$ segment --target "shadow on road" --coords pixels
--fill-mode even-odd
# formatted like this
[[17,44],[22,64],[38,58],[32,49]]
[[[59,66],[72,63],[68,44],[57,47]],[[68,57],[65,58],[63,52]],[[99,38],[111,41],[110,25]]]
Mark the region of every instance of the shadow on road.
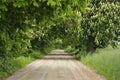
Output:
[[53,54],[48,54],[48,55],[40,59],[47,60],[77,60],[71,55],[73,54],[66,54],[68,53],[64,54],[60,54],[52,53]]

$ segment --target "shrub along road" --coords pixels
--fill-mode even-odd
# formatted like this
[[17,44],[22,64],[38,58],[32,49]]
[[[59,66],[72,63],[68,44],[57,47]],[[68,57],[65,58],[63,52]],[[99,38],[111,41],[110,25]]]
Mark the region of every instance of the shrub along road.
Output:
[[33,62],[22,69],[14,73],[13,75],[6,79],[7,80],[106,80],[105,78],[97,74],[96,73],[96,72],[88,67],[84,66],[81,62],[77,61],[74,57],[69,54],[64,52],[64,50],[53,50],[51,53],[41,59],[39,59]]

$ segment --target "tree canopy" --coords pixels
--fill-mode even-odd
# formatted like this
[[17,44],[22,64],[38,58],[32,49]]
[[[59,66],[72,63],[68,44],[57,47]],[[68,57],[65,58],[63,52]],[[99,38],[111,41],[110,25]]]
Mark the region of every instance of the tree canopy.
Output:
[[9,56],[16,56],[20,55],[33,46],[31,46],[31,41],[34,40],[38,39],[39,42],[42,43],[48,38],[48,34],[47,34],[52,27],[57,25],[67,19],[67,17],[73,15],[75,11],[78,11],[85,12],[85,7],[87,6],[88,0],[16,0],[18,1],[12,0],[1,0],[0,3],[0,43],[0,56],[5,57],[6,55]]
[[87,51],[96,50],[96,48],[101,48],[105,47],[110,44],[115,47],[115,42],[117,39],[120,29],[120,20],[119,13],[120,15],[119,9],[120,11],[119,1],[103,0],[92,0],[90,4],[89,5],[87,4],[91,1],[89,0],[16,0],[18,1],[12,0],[1,0],[0,3],[0,43],[0,55],[5,57],[6,55],[9,56],[18,56],[30,49],[38,47],[42,49],[52,41],[57,38],[58,39],[59,38],[63,39],[63,44],[70,45],[81,50]]

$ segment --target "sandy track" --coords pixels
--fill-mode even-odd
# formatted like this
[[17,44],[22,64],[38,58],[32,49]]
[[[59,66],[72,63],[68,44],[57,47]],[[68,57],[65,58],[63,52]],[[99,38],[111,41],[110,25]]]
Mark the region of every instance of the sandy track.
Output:
[[41,59],[35,61],[30,64],[22,69],[18,71],[8,78],[5,80],[106,80],[106,79],[99,75],[94,72],[96,71],[94,71],[89,68],[85,66],[80,62],[74,59],[74,57],[73,57],[69,54],[65,53],[64,50],[53,50],[50,54],[46,56]]

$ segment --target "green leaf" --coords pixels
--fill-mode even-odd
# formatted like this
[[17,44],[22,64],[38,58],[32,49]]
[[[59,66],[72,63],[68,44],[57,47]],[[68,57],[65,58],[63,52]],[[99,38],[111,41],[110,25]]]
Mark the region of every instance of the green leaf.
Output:
[[33,4],[35,7],[39,7],[39,4],[35,1],[34,0]]
[[52,0],[48,0],[47,5],[53,6],[53,8],[56,4],[56,2]]
[[2,11],[7,11],[8,10],[5,4],[0,3],[0,9],[4,10]]

